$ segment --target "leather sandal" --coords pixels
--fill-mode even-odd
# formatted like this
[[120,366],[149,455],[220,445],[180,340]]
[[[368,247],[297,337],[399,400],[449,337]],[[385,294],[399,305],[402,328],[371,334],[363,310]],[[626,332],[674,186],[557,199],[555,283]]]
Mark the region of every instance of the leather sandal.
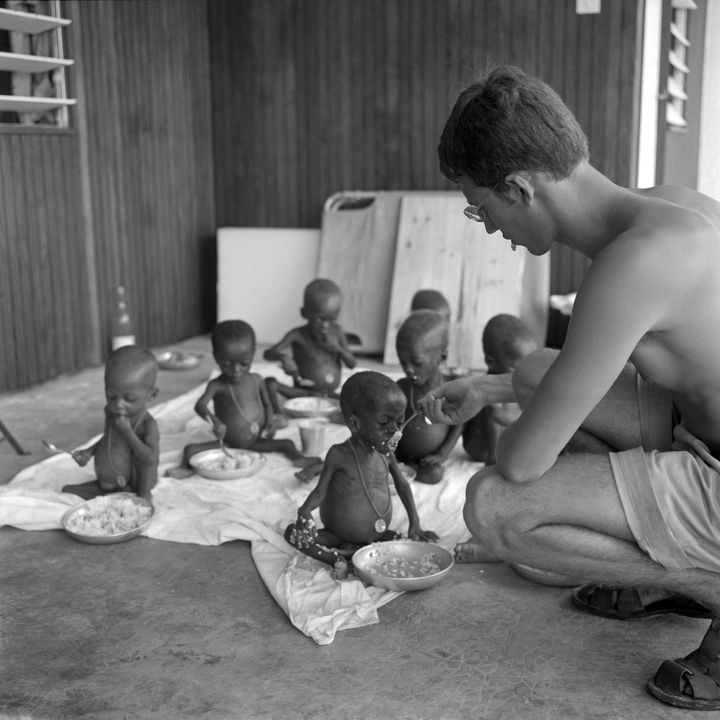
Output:
[[698,649],[681,659],[664,661],[653,678],[648,681],[647,689],[650,694],[662,702],[677,707],[699,710],[720,710],[720,620],[714,619],[711,624]]
[[712,611],[688,597],[680,595],[673,595],[644,605],[634,587],[609,587],[593,585],[585,585],[573,591],[570,598],[573,606],[588,613],[613,619],[626,620],[642,619],[663,614],[677,614],[689,617],[702,618],[712,618]]

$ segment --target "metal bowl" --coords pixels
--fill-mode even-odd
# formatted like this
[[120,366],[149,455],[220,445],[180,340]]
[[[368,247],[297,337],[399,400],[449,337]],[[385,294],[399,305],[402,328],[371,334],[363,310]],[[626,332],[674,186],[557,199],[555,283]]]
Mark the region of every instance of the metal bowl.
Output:
[[452,553],[437,544],[406,540],[373,543],[360,549],[353,554],[352,561],[355,574],[365,582],[380,588],[398,591],[409,591],[425,589],[437,585],[453,566],[454,562]]
[[219,480],[233,480],[251,476],[258,472],[265,464],[267,458],[259,453],[247,450],[228,448],[228,452],[235,457],[236,467],[225,467],[226,464],[230,464],[230,460],[221,449],[210,449],[195,454],[190,457],[189,462],[196,473],[208,479]]
[[543,570],[519,563],[508,563],[513,570],[521,576],[536,583],[550,586],[563,587],[575,587],[582,584],[578,579],[552,572]]
[[288,416],[294,418],[299,418],[328,417],[339,412],[340,408],[338,399],[315,396],[303,396],[289,399],[284,404],[284,409]]
[[[151,502],[131,493],[115,493],[110,495],[100,496],[84,502],[66,511],[62,518],[62,525],[68,535],[77,541],[93,544],[114,544],[127,541],[141,534],[149,525],[154,515],[154,508]],[[116,525],[116,530],[104,532],[102,525],[108,528],[110,523]],[[127,513],[134,513],[138,510],[146,511],[135,518],[129,517]],[[94,521],[100,524],[93,527],[89,524]],[[124,529],[117,529],[118,524]]]
[[198,366],[203,356],[203,353],[196,353],[180,351],[167,351],[156,356],[160,368],[172,370],[186,370],[194,368]]

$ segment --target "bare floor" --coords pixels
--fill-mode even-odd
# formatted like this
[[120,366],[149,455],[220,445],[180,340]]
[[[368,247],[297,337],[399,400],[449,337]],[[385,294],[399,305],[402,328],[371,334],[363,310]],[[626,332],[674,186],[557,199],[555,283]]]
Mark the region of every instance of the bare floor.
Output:
[[[380,624],[338,633],[331,645],[319,646],[295,629],[267,591],[253,564],[247,542],[232,542],[215,548],[140,538],[117,546],[79,544],[60,531],[27,532],[8,527],[0,529],[0,717],[48,720],[87,718],[94,720],[158,719],[335,720],[614,719],[688,718],[688,712],[660,704],[644,692],[645,683],[663,659],[686,654],[696,646],[708,622],[675,616],[625,623],[593,617],[570,608],[567,589],[535,585],[501,564],[456,565],[442,584],[425,591],[404,594],[379,610]],[[0,442],[0,482],[8,482],[19,470],[48,456],[39,442],[44,437],[63,447],[75,447],[102,430],[102,368],[92,368],[72,377],[64,377],[19,393],[0,394],[0,418],[29,455],[19,455],[7,441]],[[208,339],[200,336],[177,346],[207,353],[202,364],[191,371],[161,371],[159,402],[205,382],[212,368]]]

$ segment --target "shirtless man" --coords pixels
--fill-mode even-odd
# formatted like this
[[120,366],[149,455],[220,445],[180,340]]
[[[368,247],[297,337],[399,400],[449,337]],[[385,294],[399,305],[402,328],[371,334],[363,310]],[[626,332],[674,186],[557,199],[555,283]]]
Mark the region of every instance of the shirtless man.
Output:
[[[512,67],[499,67],[461,94],[445,126],[439,148],[441,170],[458,184],[471,206],[465,214],[535,255],[547,253],[556,242],[574,248],[593,260],[578,292],[562,351],[541,350],[522,361],[512,375],[480,375],[456,380],[431,392],[420,404],[432,421],[463,422],[488,404],[519,400],[524,412],[499,438],[496,465],[482,470],[469,481],[464,517],[482,552],[477,559],[514,561],[611,587],[585,586],[573,594],[574,603],[583,609],[616,618],[641,617],[660,612],[676,612],[713,618],[700,647],[684,659],[665,661],[646,688],[664,703],[695,709],[720,709],[720,508],[715,489],[720,481],[720,352],[720,204],[689,189],[662,187],[636,191],[617,186],[590,165],[586,138],[569,110],[548,86]],[[654,593],[630,589],[634,585],[669,591]],[[585,447],[593,453],[574,454]]]

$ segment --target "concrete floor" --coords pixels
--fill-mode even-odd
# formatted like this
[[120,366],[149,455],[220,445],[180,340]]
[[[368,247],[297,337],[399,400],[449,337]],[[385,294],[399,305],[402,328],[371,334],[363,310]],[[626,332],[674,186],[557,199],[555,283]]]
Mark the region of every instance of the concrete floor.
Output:
[[[0,529],[0,717],[33,720],[88,718],[95,720],[147,719],[340,720],[601,719],[639,720],[689,717],[687,712],[660,704],[644,692],[645,682],[664,658],[684,655],[696,646],[708,622],[673,616],[626,624],[589,616],[570,608],[567,589],[535,585],[501,564],[456,565],[443,583],[429,590],[404,594],[379,610],[380,624],[338,633],[332,645],[319,646],[294,628],[269,594],[254,567],[247,542],[208,547],[138,538],[122,545],[102,546],[79,544],[60,531],[27,532],[7,527]],[[0,482],[8,482],[20,469],[47,457],[40,444],[42,437],[73,448],[102,430],[102,368],[92,368],[72,377],[64,377],[23,392],[0,395],[0,418],[30,455],[18,455],[7,442],[0,442]],[[159,402],[205,382],[213,366],[208,339],[201,336],[178,346],[207,353],[199,368],[183,372],[161,371]]]

